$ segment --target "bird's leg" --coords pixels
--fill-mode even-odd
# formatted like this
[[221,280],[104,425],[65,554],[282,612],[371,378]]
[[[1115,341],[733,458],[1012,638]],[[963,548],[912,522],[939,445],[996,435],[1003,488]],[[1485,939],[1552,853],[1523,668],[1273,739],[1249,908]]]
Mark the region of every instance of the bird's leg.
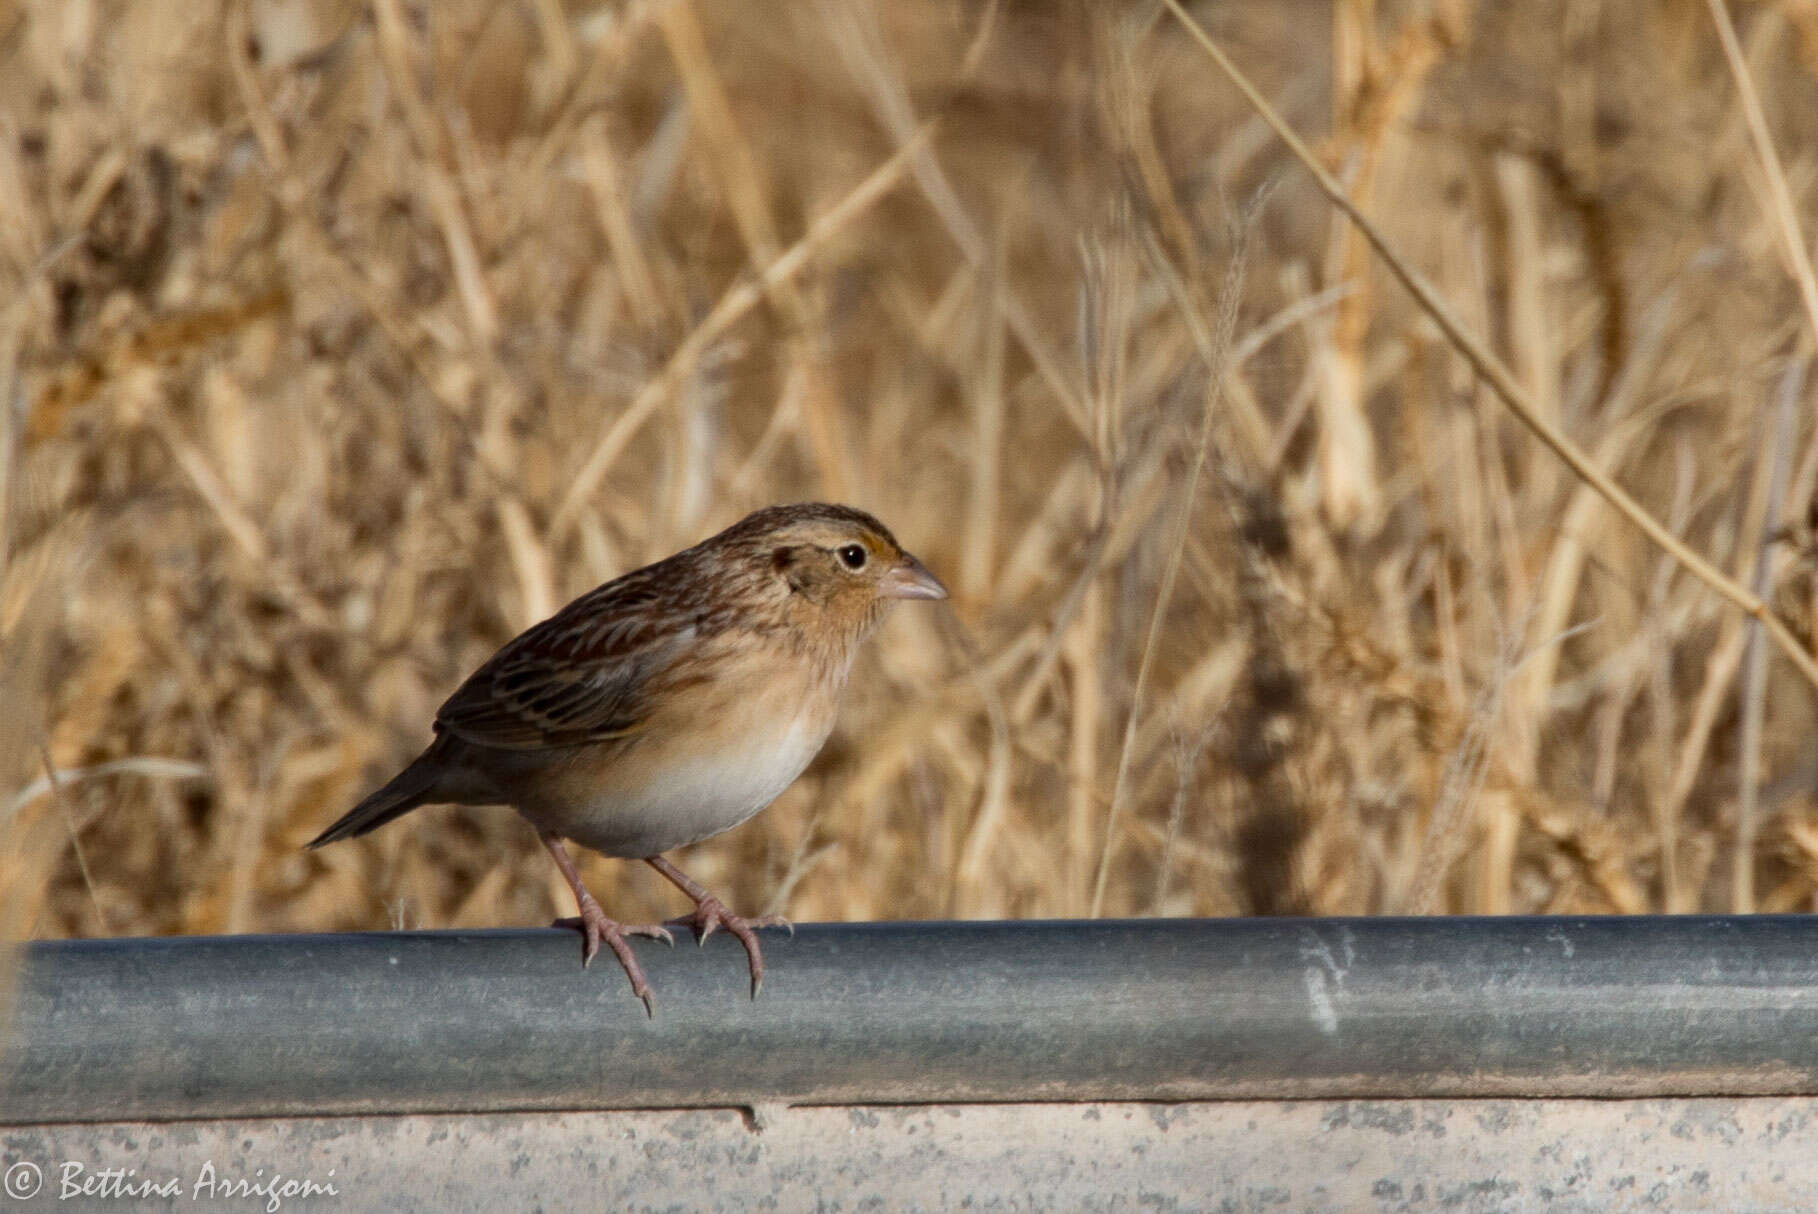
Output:
[[748,956],[751,979],[751,993],[754,1000],[761,989],[764,970],[762,954],[753,928],[784,927],[793,935],[794,929],[787,919],[776,915],[747,918],[732,914],[718,898],[660,855],[646,858],[646,862],[680,889],[697,904],[694,914],[669,922],[673,926],[688,926],[696,933],[697,943],[703,942],[717,928],[723,926],[741,942]]
[[556,920],[551,926],[568,927],[581,931],[584,939],[583,967],[589,965],[603,942],[610,946],[627,974],[635,996],[642,1000],[649,1014],[653,1014],[653,1002],[649,985],[626,940],[626,936],[642,936],[660,939],[673,945],[673,937],[664,927],[656,925],[623,925],[605,916],[598,902],[584,886],[574,863],[559,836],[540,831],[538,836],[575,894],[579,913],[578,917]]

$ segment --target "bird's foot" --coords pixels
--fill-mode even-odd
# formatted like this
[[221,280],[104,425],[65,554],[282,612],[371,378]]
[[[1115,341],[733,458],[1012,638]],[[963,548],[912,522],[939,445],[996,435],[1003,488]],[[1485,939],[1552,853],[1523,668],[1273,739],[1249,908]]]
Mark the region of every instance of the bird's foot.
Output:
[[648,1014],[653,1015],[653,1000],[650,987],[627,941],[627,937],[638,936],[659,939],[673,946],[673,935],[662,925],[629,925],[621,924],[607,917],[596,900],[588,896],[580,901],[580,916],[554,920],[552,926],[571,928],[581,932],[584,940],[583,967],[588,967],[604,943],[610,947],[630,980],[634,995],[644,1003]]
[[753,929],[780,927],[787,930],[793,937],[794,927],[787,919],[778,915],[747,917],[732,914],[716,896],[709,894],[698,900],[695,911],[690,915],[670,921],[667,926],[691,928],[699,945],[717,929],[723,927],[740,941],[747,953],[751,978],[751,996],[754,1000],[761,989],[765,969],[761,949]]

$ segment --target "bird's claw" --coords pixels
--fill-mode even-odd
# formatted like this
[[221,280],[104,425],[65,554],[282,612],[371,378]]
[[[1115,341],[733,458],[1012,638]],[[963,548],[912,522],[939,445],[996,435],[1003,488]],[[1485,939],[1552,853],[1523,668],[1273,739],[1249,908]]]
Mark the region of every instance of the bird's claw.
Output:
[[751,996],[754,1000],[761,990],[765,968],[760,947],[753,929],[784,928],[793,936],[794,925],[782,916],[772,914],[748,918],[732,914],[716,896],[709,895],[699,901],[694,912],[690,915],[669,921],[668,926],[690,928],[694,933],[699,947],[716,930],[723,927],[740,941],[747,954],[751,978]]
[[580,904],[580,916],[556,919],[551,926],[579,930],[583,937],[583,969],[588,968],[603,944],[610,947],[629,979],[634,995],[642,1001],[649,1016],[654,1017],[654,1003],[652,991],[626,937],[639,936],[661,940],[673,947],[673,936],[663,925],[623,925],[606,917],[596,901],[589,898]]

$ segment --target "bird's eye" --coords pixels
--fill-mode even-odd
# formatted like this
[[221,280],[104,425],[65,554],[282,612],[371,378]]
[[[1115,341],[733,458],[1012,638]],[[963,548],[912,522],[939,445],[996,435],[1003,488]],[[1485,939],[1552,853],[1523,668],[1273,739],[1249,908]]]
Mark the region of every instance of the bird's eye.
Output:
[[863,568],[867,560],[867,551],[862,545],[854,543],[845,545],[837,549],[837,555],[847,568],[855,571]]

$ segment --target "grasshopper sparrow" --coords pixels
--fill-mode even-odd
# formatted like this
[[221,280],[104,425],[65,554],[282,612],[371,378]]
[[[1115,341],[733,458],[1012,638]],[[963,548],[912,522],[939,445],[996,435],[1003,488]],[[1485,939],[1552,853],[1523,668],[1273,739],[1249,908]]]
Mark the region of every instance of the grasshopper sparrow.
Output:
[[625,937],[641,935],[671,940],[663,926],[620,924],[608,918],[585,887],[562,841],[571,840],[609,856],[644,860],[694,900],[697,909],[682,921],[702,939],[722,925],[743,943],[756,997],[765,967],[753,927],[788,926],[782,919],[743,919],[660,854],[726,831],[762,810],[793,782],[826,741],[855,651],[893,599],[944,599],[947,590],[873,516],[839,505],[801,504],[763,509],[693,547],[600,586],[506,644],[459,687],[437,712],[434,741],[415,761],[308,844],[311,848],[366,833],[424,803],[511,804],[531,822],[575,894],[579,917],[558,922],[582,931],[585,965],[607,943],[627,972],[634,994],[651,1007],[650,989]]

